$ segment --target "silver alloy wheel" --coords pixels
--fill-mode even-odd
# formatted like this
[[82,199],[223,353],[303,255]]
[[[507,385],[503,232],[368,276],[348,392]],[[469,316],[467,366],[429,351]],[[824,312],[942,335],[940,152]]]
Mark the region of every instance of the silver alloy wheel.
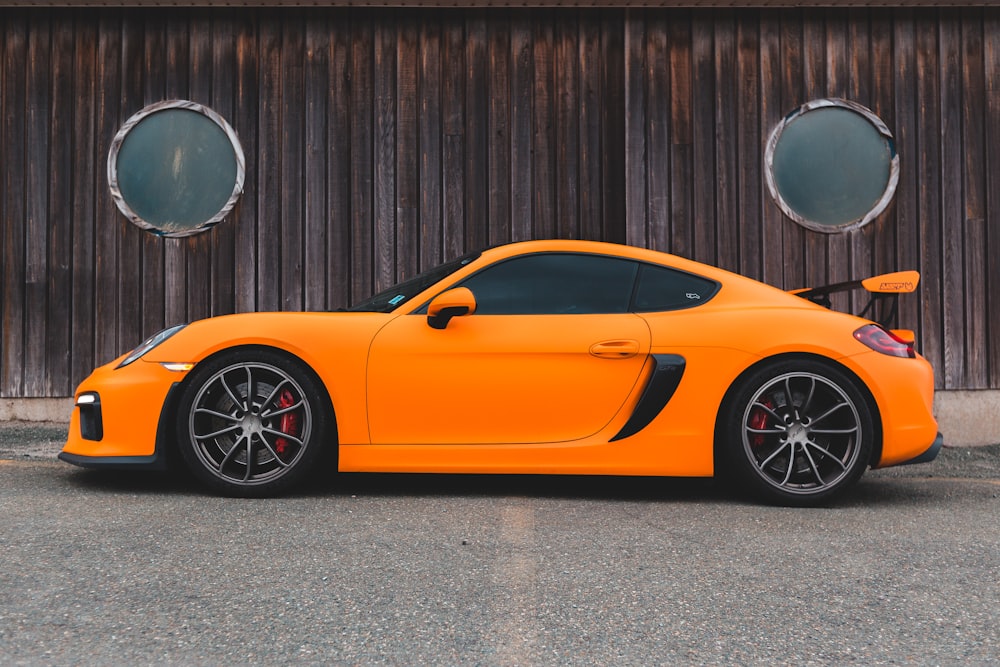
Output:
[[862,419],[854,402],[842,388],[824,376],[806,372],[792,372],[770,379],[754,393],[743,413],[741,425],[743,447],[754,470],[768,484],[787,493],[799,495],[815,495],[835,486],[854,470],[861,450],[860,440],[863,436]]
[[293,468],[310,446],[313,417],[307,396],[295,379],[279,367],[261,362],[241,362],[223,368],[210,377],[200,388],[193,401],[188,419],[189,436],[199,460],[207,471],[227,483],[242,486],[253,486],[272,482]]

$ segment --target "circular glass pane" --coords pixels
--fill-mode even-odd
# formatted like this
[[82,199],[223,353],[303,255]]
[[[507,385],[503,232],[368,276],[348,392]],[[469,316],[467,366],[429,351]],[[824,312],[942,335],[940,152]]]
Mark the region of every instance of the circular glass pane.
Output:
[[893,195],[898,177],[898,161],[891,135],[885,125],[869,109],[845,100],[818,100],[807,104],[786,117],[772,132],[766,152],[768,186],[774,199],[787,215],[810,229],[825,232],[843,231],[858,228],[873,219],[887,206]]
[[112,194],[121,212],[141,228],[163,236],[186,236],[203,231],[222,220],[233,207],[242,191],[244,178],[244,156],[235,133],[225,120],[209,109],[193,102],[175,100],[159,103],[145,108],[130,118],[115,137],[109,157],[108,176]]

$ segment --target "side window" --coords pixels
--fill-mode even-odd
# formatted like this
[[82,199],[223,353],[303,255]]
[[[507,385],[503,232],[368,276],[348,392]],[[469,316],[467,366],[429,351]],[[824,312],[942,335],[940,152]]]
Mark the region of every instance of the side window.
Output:
[[648,312],[677,310],[697,306],[709,300],[718,291],[718,284],[713,281],[683,272],[651,265],[642,265],[633,310],[637,312]]
[[477,314],[586,314],[627,312],[638,268],[636,263],[628,260],[594,255],[549,253],[525,256],[501,262],[472,276],[461,284],[474,292],[477,303]]

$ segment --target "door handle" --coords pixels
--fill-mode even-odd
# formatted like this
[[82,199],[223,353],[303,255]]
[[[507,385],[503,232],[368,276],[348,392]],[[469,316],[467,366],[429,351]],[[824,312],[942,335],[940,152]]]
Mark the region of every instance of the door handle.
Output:
[[610,340],[596,343],[591,346],[589,351],[591,355],[601,358],[614,359],[625,359],[633,357],[639,353],[640,347],[638,341],[632,340]]

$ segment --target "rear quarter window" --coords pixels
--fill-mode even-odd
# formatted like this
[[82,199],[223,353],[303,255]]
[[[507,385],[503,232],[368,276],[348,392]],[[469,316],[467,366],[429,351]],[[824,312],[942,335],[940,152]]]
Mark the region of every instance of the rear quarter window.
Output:
[[681,271],[647,264],[642,266],[632,308],[633,312],[657,312],[684,309],[698,306],[710,300],[718,291],[720,286],[715,281]]

